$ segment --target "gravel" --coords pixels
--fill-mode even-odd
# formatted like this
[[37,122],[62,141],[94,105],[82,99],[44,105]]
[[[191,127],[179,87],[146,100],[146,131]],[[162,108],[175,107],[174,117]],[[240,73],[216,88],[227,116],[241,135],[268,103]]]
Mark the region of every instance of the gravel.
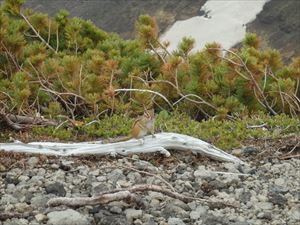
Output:
[[[249,161],[247,165],[240,165],[204,160],[189,153],[177,153],[176,157],[166,162],[161,158],[145,160],[135,155],[131,157],[115,159],[111,158],[64,158],[25,156],[24,163],[15,165],[8,169],[0,172],[0,213],[19,213],[20,218],[1,219],[0,225],[35,225],[39,224],[58,225],[120,224],[173,225],[193,224],[198,225],[248,225],[252,224],[289,225],[300,224],[300,159],[278,160],[271,160]],[[131,202],[117,201],[102,205],[78,207],[72,209],[64,206],[56,207],[47,207],[47,200],[56,197],[87,197],[118,188],[127,188],[137,184],[154,184],[162,186],[166,189],[174,188],[178,193],[197,198],[205,198],[208,202],[193,200],[188,203],[168,197],[162,193],[152,192],[139,193],[138,198],[142,205]],[[247,148],[247,154],[252,154],[255,150]]]

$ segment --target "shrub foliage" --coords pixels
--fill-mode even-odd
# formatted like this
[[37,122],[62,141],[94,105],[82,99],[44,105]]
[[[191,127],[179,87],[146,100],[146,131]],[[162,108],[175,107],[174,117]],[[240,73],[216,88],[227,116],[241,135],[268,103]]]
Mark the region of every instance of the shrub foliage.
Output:
[[141,15],[136,23],[137,38],[133,40],[123,40],[118,35],[108,33],[95,26],[92,22],[77,18],[70,18],[68,12],[63,10],[59,12],[52,18],[43,13],[38,13],[22,7],[24,0],[7,0],[2,3],[0,10],[0,107],[1,113],[10,113],[22,115],[34,115],[38,114],[51,118],[66,117],[78,120],[91,119],[123,113],[134,116],[150,105],[154,103],[157,109],[177,110],[197,119],[213,117],[221,119],[230,118],[238,118],[263,112],[272,115],[284,113],[293,117],[300,117],[300,57],[294,58],[289,65],[284,65],[279,52],[273,49],[261,50],[258,37],[252,33],[247,34],[240,49],[225,50],[219,43],[208,43],[204,50],[193,52],[194,40],[188,37],[183,38],[176,51],[172,52],[167,51],[168,43],[161,43],[158,37],[158,28],[154,18],[147,15]]

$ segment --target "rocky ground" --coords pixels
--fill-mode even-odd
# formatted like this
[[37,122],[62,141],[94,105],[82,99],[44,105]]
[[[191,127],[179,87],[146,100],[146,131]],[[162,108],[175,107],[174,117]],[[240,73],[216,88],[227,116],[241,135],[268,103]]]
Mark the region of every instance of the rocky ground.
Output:
[[[234,154],[239,155],[249,165],[237,165],[212,161],[188,152],[174,152],[170,158],[163,158],[158,155],[137,156],[113,158],[105,157],[98,157],[66,158],[37,156],[0,152],[0,225],[34,225],[41,224],[64,225],[83,225],[106,224],[115,225],[119,224],[174,225],[192,224],[199,225],[250,225],[254,224],[291,225],[300,223],[300,160],[295,157],[284,160],[279,159],[284,153],[277,150],[270,153],[268,146],[265,150],[255,146],[234,150]],[[47,207],[46,203],[49,199],[60,196],[72,197],[91,196],[103,191],[111,190],[117,188],[128,188],[138,184],[157,184],[169,190],[171,185],[176,192],[188,196],[203,198],[209,201],[192,200],[188,203],[168,197],[161,193],[151,192],[138,193],[143,206],[138,206],[133,203],[120,201],[102,205],[73,208],[67,207]],[[293,148],[294,153],[298,154],[299,148]],[[3,216],[12,217],[6,220]]]

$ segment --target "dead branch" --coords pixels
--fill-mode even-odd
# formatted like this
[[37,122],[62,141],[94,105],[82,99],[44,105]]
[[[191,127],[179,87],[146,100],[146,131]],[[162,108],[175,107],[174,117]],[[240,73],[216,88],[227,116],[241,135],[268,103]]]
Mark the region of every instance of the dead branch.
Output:
[[[186,203],[197,200],[206,203],[215,203],[215,202],[204,199],[185,196],[176,192],[164,189],[162,187],[155,185],[149,185],[144,184],[140,185],[136,185],[132,187],[125,189],[116,189],[109,192],[103,192],[96,196],[90,197],[77,197],[75,198],[59,197],[51,199],[46,204],[51,207],[56,206],[64,205],[72,207],[76,207],[90,205],[98,205],[107,204],[114,201],[126,200],[130,199],[136,201],[138,199],[135,194],[137,192],[144,192],[149,191],[158,192],[163,194],[172,198],[178,199]],[[226,203],[222,203],[220,204],[229,205]]]
[[169,106],[173,109],[173,105],[170,102],[165,96],[158,92],[146,89],[137,89],[131,88],[133,89],[115,89],[115,92],[142,92],[149,93],[160,96],[163,99],[167,102]]
[[24,14],[20,13],[21,16],[29,26],[38,38],[50,49],[54,52],[57,53],[55,50],[56,49],[53,49],[51,45],[43,39],[39,33],[33,26],[30,22],[26,17]]
[[14,130],[19,131],[25,129],[25,127],[21,125],[17,124],[12,121],[11,120],[7,115],[8,114],[2,113],[0,113],[0,119],[2,118],[8,126]]
[[57,124],[57,122],[52,120],[41,118],[43,117],[35,117],[25,116],[10,114],[5,115],[13,122],[15,123],[22,124],[39,125],[52,126],[56,126]]

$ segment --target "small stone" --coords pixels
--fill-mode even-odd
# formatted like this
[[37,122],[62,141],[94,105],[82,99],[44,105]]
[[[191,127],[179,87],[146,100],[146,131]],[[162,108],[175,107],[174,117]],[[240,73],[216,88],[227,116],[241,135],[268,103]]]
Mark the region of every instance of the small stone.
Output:
[[39,222],[42,222],[47,220],[49,218],[45,215],[40,213],[40,214],[35,215],[35,219]]
[[136,225],[143,225],[143,223],[140,219],[136,219],[133,224]]
[[150,162],[142,160],[137,160],[139,161],[136,161],[133,163],[136,169],[141,170],[145,170],[151,172],[157,172],[158,170],[158,168],[154,166]]
[[5,172],[6,171],[6,167],[4,165],[0,163],[0,172]]
[[95,179],[100,182],[105,182],[107,180],[106,176],[99,176]]
[[122,213],[122,209],[120,207],[116,206],[112,206],[110,209],[110,210],[112,213],[121,214]]
[[49,197],[44,195],[38,194],[31,198],[30,203],[31,201],[31,206],[34,208],[42,208],[46,207],[47,202],[49,199]]
[[142,217],[142,210],[128,209],[127,210],[126,208],[125,213],[127,220],[131,222],[132,223],[134,219],[138,219]]
[[116,169],[114,170],[107,175],[107,179],[110,183],[115,184],[117,181],[122,180],[126,180],[126,178],[121,169]]
[[272,219],[272,215],[271,212],[260,212],[259,214],[258,212],[257,218],[261,219],[265,219],[270,220]]
[[168,225],[185,225],[185,224],[181,219],[177,218],[170,217],[168,220]]
[[237,156],[241,156],[243,151],[241,150],[243,149],[235,149],[231,151],[231,154]]
[[20,213],[22,213],[26,211],[31,211],[30,209],[32,208],[26,203],[16,203],[15,206],[16,211]]
[[55,225],[89,225],[90,223],[87,218],[88,217],[76,211],[71,209],[66,209],[68,210],[60,211],[56,211],[48,213],[47,215],[49,219],[48,224]]
[[199,219],[202,215],[206,214],[207,210],[205,207],[200,205],[201,206],[199,206],[194,210],[190,213],[190,218],[194,220],[195,220]]
[[300,207],[295,207],[297,208],[293,208],[290,212],[290,218],[291,218],[297,221],[300,221]]
[[60,182],[57,182],[50,184],[47,186],[46,185],[46,190],[47,194],[55,194],[55,195],[64,197],[66,195],[66,191],[63,184],[59,183]]
[[165,208],[161,211],[161,215],[165,218],[176,217],[185,218],[189,218],[189,212],[188,212],[184,209],[176,205],[172,204],[167,204]]
[[101,210],[101,211],[93,216],[96,222],[95,224],[101,224],[117,225],[121,224],[124,225],[130,225],[133,223],[129,223],[126,218],[123,214],[112,214],[105,210]]
[[29,166],[29,168],[33,168],[38,164],[39,160],[37,157],[30,157],[27,162],[27,163]]
[[287,199],[282,195],[277,193],[272,192],[274,193],[269,193],[268,197],[270,202],[271,202],[276,205],[283,206],[287,203]]
[[5,194],[1,196],[0,201],[0,205],[12,204],[16,204],[18,201],[18,199],[14,197],[13,196],[8,194]]
[[92,171],[91,172],[90,170],[89,175],[95,176],[99,176],[100,172],[100,170],[98,169]]
[[274,185],[281,186],[285,186],[286,182],[287,181],[283,178],[278,178],[276,179],[275,179],[274,183],[276,184]]
[[29,180],[30,178],[28,176],[22,175],[20,176],[18,177],[20,178],[18,178],[20,182],[25,182]]
[[258,149],[252,146],[248,146],[242,149],[242,154],[245,155],[253,155],[257,153],[258,153]]
[[238,170],[239,164],[235,163],[225,163],[223,164],[224,168],[226,168],[228,172],[233,173],[239,173],[240,171]]
[[[22,218],[22,219],[11,218],[13,219],[9,220],[8,220],[3,223],[3,225],[28,225],[29,223],[28,220]],[[31,222],[30,224],[31,225]]]
[[199,166],[197,170],[194,173],[194,175],[197,179],[199,176],[199,178],[212,180],[216,178],[217,175],[214,173],[210,171],[206,170],[204,166]]
[[51,164],[50,168],[51,167],[53,169],[59,169],[59,165],[55,164]]
[[260,209],[265,210],[272,210],[273,208],[273,204],[270,202],[259,202],[257,204],[256,202],[256,206]]

